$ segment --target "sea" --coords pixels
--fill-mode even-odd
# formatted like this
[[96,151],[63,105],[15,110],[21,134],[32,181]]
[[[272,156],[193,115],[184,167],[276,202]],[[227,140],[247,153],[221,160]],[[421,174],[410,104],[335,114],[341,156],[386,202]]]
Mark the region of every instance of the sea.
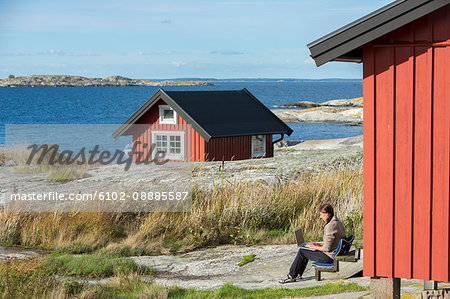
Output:
[[[125,121],[147,100],[161,87],[137,86],[118,87],[0,87],[0,145],[39,143],[59,143],[73,149],[80,140],[90,140],[92,144],[101,142],[115,148],[122,148],[131,141],[130,137],[121,137],[116,141],[111,136],[112,132]],[[362,80],[346,80],[338,79],[316,80],[278,79],[270,80],[241,80],[208,81],[212,86],[166,86],[161,88],[168,90],[182,90],[186,91],[209,90],[236,90],[244,88],[248,90],[270,109],[280,108],[281,105],[301,101],[310,101],[319,103],[335,99],[345,99],[362,97]],[[350,137],[362,134],[362,126],[331,123],[286,123],[294,132],[289,136],[284,136],[286,140],[304,141]],[[82,132],[76,132],[76,127],[83,127]]]

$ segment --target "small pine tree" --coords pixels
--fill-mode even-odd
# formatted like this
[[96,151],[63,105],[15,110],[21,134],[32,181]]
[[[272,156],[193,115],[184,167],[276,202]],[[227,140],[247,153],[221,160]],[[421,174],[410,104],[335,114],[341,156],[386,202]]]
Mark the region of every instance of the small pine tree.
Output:
[[9,79],[11,79],[15,78],[15,76],[11,74],[11,75],[8,76]]

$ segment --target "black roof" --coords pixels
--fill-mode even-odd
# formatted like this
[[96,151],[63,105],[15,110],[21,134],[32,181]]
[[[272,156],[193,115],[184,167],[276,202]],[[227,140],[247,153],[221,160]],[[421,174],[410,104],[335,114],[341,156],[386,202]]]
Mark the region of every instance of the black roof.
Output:
[[211,138],[237,136],[264,134],[286,134],[290,135],[293,131],[264,105],[258,100],[246,89],[239,90],[219,91],[167,91],[160,89],[145,103],[120,127],[112,134],[115,139],[123,135],[128,135],[127,131],[130,126],[138,121],[160,98],[170,106],[185,120],[208,142]]
[[318,66],[330,61],[362,62],[362,46],[413,21],[434,11],[446,5],[450,4],[450,0],[397,0],[345,26],[318,39],[308,45],[312,57]]

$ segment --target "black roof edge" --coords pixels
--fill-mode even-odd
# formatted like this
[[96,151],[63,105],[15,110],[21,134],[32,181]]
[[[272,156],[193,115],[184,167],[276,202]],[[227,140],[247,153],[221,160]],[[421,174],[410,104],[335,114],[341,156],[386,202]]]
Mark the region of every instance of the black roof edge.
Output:
[[116,140],[126,132],[144,113],[148,111],[149,108],[151,108],[160,96],[162,89],[160,88],[155,94],[142,105],[123,123],[112,135],[115,140]]
[[407,0],[397,0],[386,5],[364,16],[329,33],[307,44],[308,49],[309,48],[313,47],[334,36],[341,32],[349,29],[377,15],[397,5],[406,1]]
[[284,131],[268,131],[264,132],[258,131],[260,132],[250,132],[242,134],[231,134],[219,135],[212,137],[212,139],[219,138],[233,137],[246,136],[265,135],[285,134],[288,134]]
[[211,139],[211,135],[202,127],[187,113],[168,95],[166,93],[163,89],[161,89],[162,93],[163,93],[165,102],[171,106],[177,113],[195,129],[205,140],[207,142]]
[[[288,126],[277,116],[261,102],[251,93],[245,88],[243,88],[242,91],[243,91],[249,95],[254,101],[260,105],[267,111],[283,126],[284,126],[287,131],[288,132],[283,132],[283,133],[288,135],[289,136],[292,134],[293,130]],[[277,132],[276,134],[282,134]]]
[[148,100],[123,124],[112,134],[113,138],[116,140],[121,136],[138,120],[160,99],[161,99],[174,109],[184,120],[188,121],[195,130],[207,141],[211,140],[211,135],[207,132],[185,112],[170,96],[161,88]]
[[[450,0],[397,0],[365,16],[312,42],[307,45],[317,66],[322,65],[330,61],[341,61],[362,62],[362,53],[361,47],[366,44],[415,20],[432,12],[450,3]],[[353,55],[358,52],[361,54]]]

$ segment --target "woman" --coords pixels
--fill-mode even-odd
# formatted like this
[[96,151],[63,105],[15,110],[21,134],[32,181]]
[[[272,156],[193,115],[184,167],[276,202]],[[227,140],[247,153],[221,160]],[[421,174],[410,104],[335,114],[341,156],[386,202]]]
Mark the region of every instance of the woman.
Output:
[[338,245],[340,240],[346,237],[344,225],[342,223],[334,214],[334,208],[329,204],[323,204],[320,208],[320,218],[325,221],[326,224],[324,228],[323,243],[309,243],[299,248],[297,255],[292,264],[287,278],[278,282],[283,283],[294,282],[302,278],[302,275],[306,267],[309,260],[325,263],[332,263],[333,261],[334,252]]

